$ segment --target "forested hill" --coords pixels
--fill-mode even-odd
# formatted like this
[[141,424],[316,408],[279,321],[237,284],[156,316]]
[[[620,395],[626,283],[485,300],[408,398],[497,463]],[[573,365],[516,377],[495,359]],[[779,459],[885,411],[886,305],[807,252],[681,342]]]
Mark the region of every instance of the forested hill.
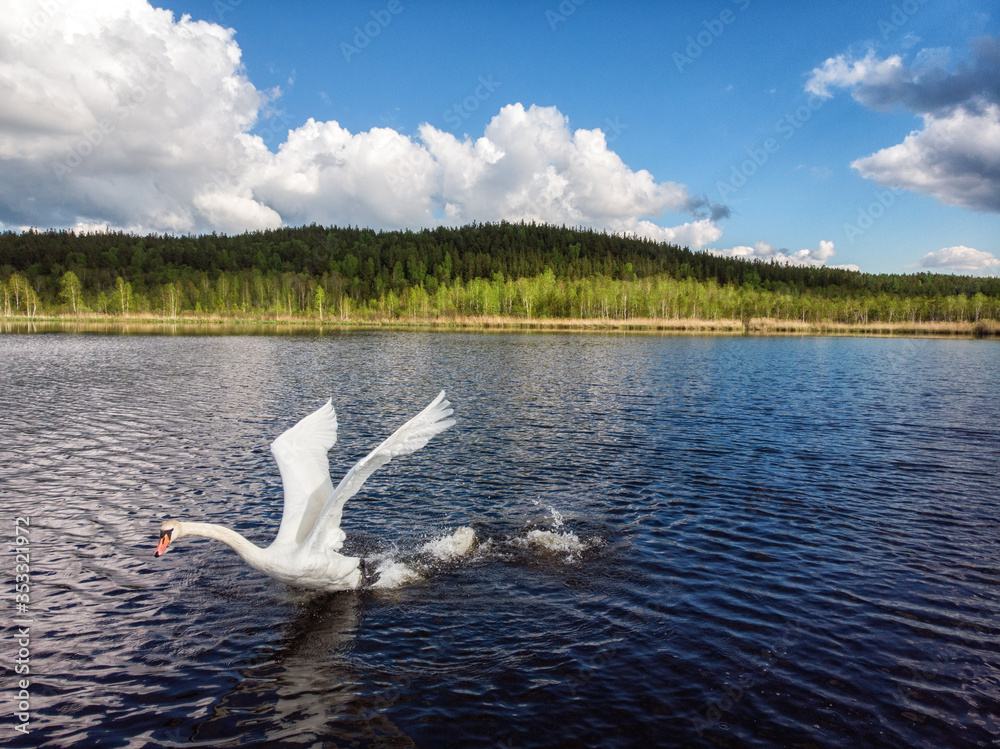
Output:
[[573,280],[596,277],[627,280],[663,276],[792,294],[816,291],[827,297],[848,294],[888,294],[916,297],[981,294],[993,298],[1000,297],[1000,279],[936,274],[867,274],[829,268],[810,268],[725,258],[645,239],[549,225],[503,222],[416,231],[381,231],[312,225],[246,233],[232,236],[215,234],[198,236],[138,235],[119,232],[75,234],[67,231],[0,232],[0,283],[17,272],[27,278],[43,300],[57,297],[62,275],[71,270],[79,278],[84,292],[111,291],[120,277],[138,291],[186,280],[252,271],[335,279],[336,285],[356,300],[374,299],[388,292],[400,293],[418,286],[433,294],[438,286],[478,279],[513,279],[537,277],[550,269],[557,279]]

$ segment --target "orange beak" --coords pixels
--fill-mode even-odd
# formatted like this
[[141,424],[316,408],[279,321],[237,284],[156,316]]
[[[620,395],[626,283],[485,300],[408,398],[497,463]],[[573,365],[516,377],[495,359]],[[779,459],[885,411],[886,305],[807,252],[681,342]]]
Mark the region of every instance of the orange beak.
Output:
[[158,557],[165,553],[171,540],[172,532],[168,530],[163,532],[160,537],[158,545],[154,553],[154,557]]

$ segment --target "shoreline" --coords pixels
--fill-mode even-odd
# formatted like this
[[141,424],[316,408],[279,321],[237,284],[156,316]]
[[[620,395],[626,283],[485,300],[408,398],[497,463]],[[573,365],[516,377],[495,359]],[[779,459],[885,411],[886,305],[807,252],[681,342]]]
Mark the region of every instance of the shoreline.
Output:
[[90,314],[82,316],[12,317],[0,318],[0,333],[64,332],[68,333],[231,334],[293,333],[310,331],[367,330],[463,331],[660,333],[664,334],[766,336],[774,335],[888,337],[1000,338],[1000,322],[991,320],[972,322],[887,322],[869,323],[810,322],[756,318],[745,321],[730,319],[709,320],[696,318],[664,319],[639,318],[625,319],[520,318],[497,316],[476,316],[445,318],[416,318],[387,320],[325,319],[201,316],[168,318],[152,315],[126,317]]

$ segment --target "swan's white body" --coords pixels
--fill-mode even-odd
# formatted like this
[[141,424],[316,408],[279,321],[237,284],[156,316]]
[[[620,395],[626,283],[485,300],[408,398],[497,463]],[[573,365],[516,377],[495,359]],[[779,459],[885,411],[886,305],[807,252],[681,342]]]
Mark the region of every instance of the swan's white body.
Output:
[[339,554],[346,536],[340,528],[343,506],[348,499],[356,494],[371,474],[393,458],[411,453],[423,447],[433,437],[453,425],[452,410],[443,390],[425,409],[401,427],[352,468],[334,489],[330,475],[327,453],[336,442],[337,420],[331,400],[280,435],[270,446],[279,468],[284,492],[284,508],[277,536],[267,548],[260,548],[233,530],[216,524],[170,520],[163,523],[155,556],[163,555],[170,543],[185,535],[201,536],[222,541],[234,549],[246,563],[275,579],[296,587],[333,591],[358,588],[362,581],[359,558]]

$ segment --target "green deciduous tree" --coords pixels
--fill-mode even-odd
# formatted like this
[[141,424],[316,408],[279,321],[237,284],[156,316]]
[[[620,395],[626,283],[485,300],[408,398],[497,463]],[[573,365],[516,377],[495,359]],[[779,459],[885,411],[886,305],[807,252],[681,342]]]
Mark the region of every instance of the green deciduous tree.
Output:
[[75,315],[79,314],[82,285],[77,275],[72,271],[66,271],[60,279],[60,297],[68,304]]
[[318,314],[321,321],[323,320],[326,301],[326,294],[322,285],[321,284],[317,286],[314,296],[314,307]]
[[131,283],[125,281],[121,276],[117,276],[115,283],[115,287],[113,303],[114,307],[123,316],[127,316],[132,312],[133,298],[133,292]]

